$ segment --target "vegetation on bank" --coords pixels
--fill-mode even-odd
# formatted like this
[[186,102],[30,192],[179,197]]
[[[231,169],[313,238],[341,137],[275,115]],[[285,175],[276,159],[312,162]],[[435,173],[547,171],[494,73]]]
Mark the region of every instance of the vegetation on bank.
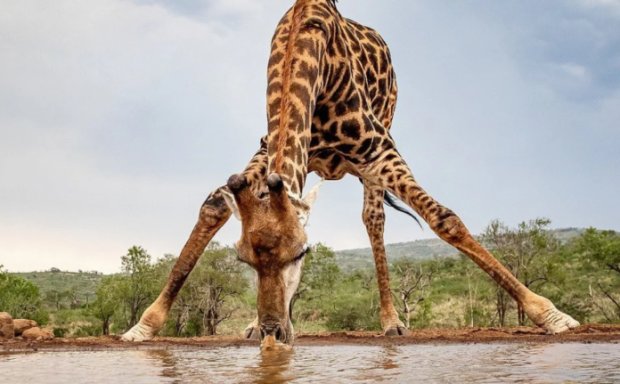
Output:
[[[550,220],[536,219],[511,228],[496,220],[489,225],[479,238],[509,270],[534,291],[548,297],[560,308],[582,322],[620,323],[620,233],[590,228],[569,240],[556,236],[557,232],[549,230]],[[79,336],[121,333],[135,324],[146,307],[156,298],[176,260],[174,256],[168,255],[156,261],[142,247],[134,246],[121,259],[121,273],[107,276],[94,272],[65,273],[55,268],[45,273],[11,274],[0,268],[0,309],[19,317],[30,318],[53,327],[57,336]],[[523,312],[485,273],[466,257],[438,257],[428,260],[398,256],[390,259],[391,282],[394,301],[403,321],[411,327],[472,327],[526,325],[530,322]],[[163,335],[184,336],[240,333],[255,317],[255,292],[253,271],[237,261],[234,250],[212,242],[201,258],[179,295],[163,331]],[[370,267],[357,268],[343,267],[329,247],[318,243],[305,258],[302,281],[294,298],[293,320],[297,331],[344,330],[379,330],[379,297],[374,269]]]

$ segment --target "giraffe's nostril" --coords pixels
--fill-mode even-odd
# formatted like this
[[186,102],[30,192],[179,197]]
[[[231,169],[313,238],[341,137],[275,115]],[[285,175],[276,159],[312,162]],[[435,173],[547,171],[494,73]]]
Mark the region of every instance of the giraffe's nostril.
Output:
[[260,333],[261,339],[265,339],[268,336],[272,336],[278,341],[282,342],[286,342],[286,333],[283,328],[279,323],[271,324],[261,324]]

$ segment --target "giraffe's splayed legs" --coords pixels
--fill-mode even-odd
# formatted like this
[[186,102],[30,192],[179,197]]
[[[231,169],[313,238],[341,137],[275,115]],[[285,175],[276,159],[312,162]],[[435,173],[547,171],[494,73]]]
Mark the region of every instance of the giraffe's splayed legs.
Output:
[[164,325],[171,306],[186,279],[199,259],[211,239],[230,217],[231,213],[224,201],[220,188],[213,192],[201,207],[199,218],[173,269],[170,274],[166,285],[155,302],[144,312],[139,322],[122,336],[122,341],[138,342],[152,339]]
[[522,305],[530,319],[549,333],[560,333],[579,326],[578,322],[571,317],[561,312],[547,299],[532,292],[520,282],[487,250],[475,240],[458,216],[449,209],[441,205],[425,192],[415,180],[409,168],[394,147],[384,150],[381,156],[372,163],[365,166],[360,171],[369,181],[392,192],[424,218],[434,232],[441,238],[468,256],[486,272],[517,301]]
[[384,227],[385,219],[383,203],[384,197],[384,191],[382,187],[365,183],[364,188],[364,204],[362,217],[368,233],[372,248],[375,264],[379,290],[381,307],[380,312],[380,318],[383,331],[386,336],[398,336],[407,334],[407,329],[404,324],[399,318],[398,313],[394,307],[390,288],[388,267],[384,243]]
[[[198,220],[169,276],[165,286],[156,300],[143,314],[139,322],[122,336],[122,340],[137,342],[152,339],[164,325],[173,302],[188,276],[198,261],[211,239],[228,220],[232,213],[225,201],[224,195],[225,187],[220,187],[210,194],[207,199],[201,207]],[[249,182],[253,190],[261,190],[264,176],[267,158],[265,141],[261,141],[261,146],[253,157],[244,171],[244,175]]]

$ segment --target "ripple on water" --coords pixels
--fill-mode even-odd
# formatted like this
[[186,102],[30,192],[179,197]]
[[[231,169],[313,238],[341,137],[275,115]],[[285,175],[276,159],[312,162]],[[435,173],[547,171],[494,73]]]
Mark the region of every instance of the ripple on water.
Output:
[[26,383],[149,383],[314,383],[318,382],[341,383],[368,383],[444,382],[475,383],[521,382],[534,383],[565,382],[595,383],[604,382],[620,382],[620,344],[580,344],[498,344],[375,346],[298,346],[293,351],[262,353],[256,348],[245,347],[233,348],[87,352],[43,352],[27,354],[0,355],[0,368],[5,382]]

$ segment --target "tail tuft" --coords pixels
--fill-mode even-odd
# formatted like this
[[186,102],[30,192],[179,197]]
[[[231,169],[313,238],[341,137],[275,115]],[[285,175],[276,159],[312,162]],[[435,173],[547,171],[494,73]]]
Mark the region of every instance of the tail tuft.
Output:
[[393,195],[386,190],[384,193],[384,201],[386,205],[392,208],[409,216],[415,220],[422,230],[423,228],[420,221],[417,216],[410,212],[407,208],[403,207]]

